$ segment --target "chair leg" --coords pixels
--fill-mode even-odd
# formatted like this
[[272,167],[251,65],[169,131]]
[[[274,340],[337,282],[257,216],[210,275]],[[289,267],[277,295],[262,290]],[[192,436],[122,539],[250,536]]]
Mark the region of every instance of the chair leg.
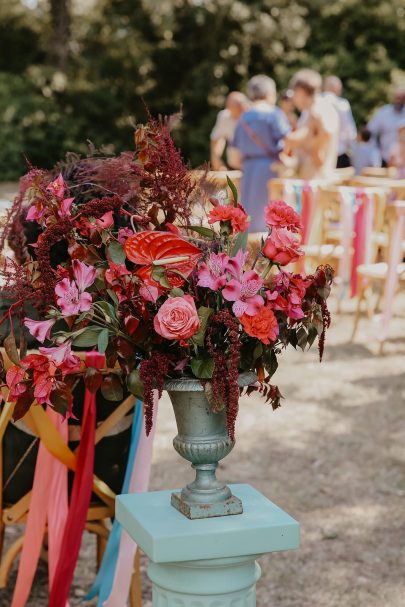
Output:
[[361,305],[362,301],[364,298],[364,288],[361,284],[359,287],[357,303],[354,319],[351,340],[352,341],[354,340],[357,333],[358,326],[360,318],[361,312]]
[[16,540],[11,545],[2,559],[0,565],[0,588],[5,588],[7,585],[9,574],[12,566],[15,560],[22,548],[24,540],[24,534]]
[[129,603],[130,607],[142,607],[142,592],[141,581],[140,558],[140,551],[141,550],[137,549],[134,561],[134,568],[130,588]]

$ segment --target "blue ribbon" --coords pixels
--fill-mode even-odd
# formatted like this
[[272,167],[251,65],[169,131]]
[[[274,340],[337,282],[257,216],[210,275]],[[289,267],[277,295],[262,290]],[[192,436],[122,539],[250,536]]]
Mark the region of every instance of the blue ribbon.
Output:
[[[122,530],[122,528],[116,518],[114,520],[101,565],[96,578],[91,589],[83,600],[88,601],[98,595],[98,600],[97,607],[101,607],[110,594],[112,589],[115,573]],[[123,494],[128,493],[133,468],[143,422],[142,407],[141,401],[137,400],[136,402],[132,427],[130,447],[122,490]]]
[[300,184],[294,184],[294,188],[296,201],[296,212],[300,215],[301,215],[302,207],[302,185]]

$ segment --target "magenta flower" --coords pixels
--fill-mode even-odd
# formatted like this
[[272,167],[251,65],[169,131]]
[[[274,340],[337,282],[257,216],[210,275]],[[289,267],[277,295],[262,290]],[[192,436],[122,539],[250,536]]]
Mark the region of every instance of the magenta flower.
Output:
[[64,195],[65,187],[65,183],[62,174],[60,173],[58,177],[47,186],[46,190],[55,196],[60,199],[63,199]]
[[110,211],[104,214],[101,218],[97,219],[96,219],[95,223],[98,228],[104,229],[108,229],[114,224],[113,213],[114,212]]
[[87,288],[92,285],[95,279],[96,275],[96,269],[74,258],[72,265],[73,265],[73,274],[78,287],[79,291],[82,292]]
[[51,329],[55,323],[55,320],[36,321],[28,318],[24,318],[24,324],[27,328],[32,336],[42,343],[46,340],[50,338]]
[[58,212],[58,214],[60,218],[69,217],[71,214],[71,208],[74,198],[75,197],[70,197],[72,198],[67,198],[62,200],[60,208]]
[[118,230],[118,240],[120,244],[124,244],[125,242],[129,237],[134,235],[134,231],[129,228],[122,228]]
[[224,253],[214,254],[216,253],[211,253],[206,263],[202,263],[198,272],[198,286],[209,288],[215,291],[225,286],[227,280],[226,271],[229,260],[229,257]]
[[41,205],[37,206],[36,204],[33,204],[29,209],[27,213],[26,219],[29,221],[35,221],[39,222],[42,217],[43,217],[44,213],[44,209]]
[[47,348],[43,347],[39,347],[39,352],[46,357],[58,367],[62,369],[62,373],[66,374],[80,368],[80,361],[79,357],[73,354],[71,350],[71,341],[69,340],[57,346]]
[[257,293],[263,285],[263,279],[253,270],[242,272],[239,276],[231,279],[222,292],[224,299],[234,302],[232,308],[235,315],[239,318],[244,314],[254,316],[264,304],[264,298]]
[[55,293],[58,297],[57,300],[57,304],[60,308],[64,316],[70,316],[78,314],[78,313],[87,311],[91,308],[92,298],[88,292],[80,293],[76,284],[76,283],[65,278],[56,285],[55,289]]

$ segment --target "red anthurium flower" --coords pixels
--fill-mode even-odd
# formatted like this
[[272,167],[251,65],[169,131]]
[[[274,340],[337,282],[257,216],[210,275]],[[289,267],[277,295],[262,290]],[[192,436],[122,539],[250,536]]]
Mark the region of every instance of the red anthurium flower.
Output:
[[143,266],[135,273],[143,279],[151,278],[153,267],[163,266],[166,270],[178,272],[187,278],[193,270],[202,253],[199,248],[173,233],[154,231],[146,231],[138,233],[131,237],[125,242],[124,247],[125,252],[129,260],[138,265]]

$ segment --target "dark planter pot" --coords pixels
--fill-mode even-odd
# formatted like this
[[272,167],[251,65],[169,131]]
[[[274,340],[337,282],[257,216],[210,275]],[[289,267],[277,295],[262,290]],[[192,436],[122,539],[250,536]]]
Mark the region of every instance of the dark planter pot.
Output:
[[[3,441],[3,499],[4,503],[14,503],[26,494],[32,487],[39,442],[37,441],[19,466],[19,463],[35,439],[36,438],[25,430],[10,423],[6,430]],[[120,493],[122,487],[130,445],[132,420],[132,411],[124,420],[123,424],[112,434],[105,437],[96,445],[94,471],[97,476],[101,479],[116,493]],[[79,384],[74,393],[74,413],[78,420],[69,420],[69,432],[73,438],[80,433],[80,421],[82,417],[84,393],[84,386]],[[97,398],[97,423],[107,418],[122,401],[114,402],[105,400],[99,392]],[[69,440],[69,447],[74,451],[78,446],[78,440]],[[69,491],[73,480],[73,473],[69,471]],[[93,501],[100,501],[97,497],[93,495]]]

